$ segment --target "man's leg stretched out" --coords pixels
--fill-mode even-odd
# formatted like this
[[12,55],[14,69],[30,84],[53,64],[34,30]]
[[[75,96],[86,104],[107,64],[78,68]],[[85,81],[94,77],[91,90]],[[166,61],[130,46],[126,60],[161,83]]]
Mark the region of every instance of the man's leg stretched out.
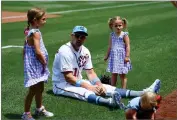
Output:
[[87,102],[96,104],[101,105],[112,107],[114,107],[123,108],[120,106],[124,105],[121,103],[121,94],[120,96],[119,92],[114,91],[108,98],[103,98],[105,97],[98,96],[93,92],[81,87],[77,87],[70,84],[68,84],[65,82],[58,84],[53,84],[53,92],[55,93],[53,94],[66,96],[79,99],[84,101],[88,101]]
[[137,97],[143,95],[141,94],[145,94],[143,93],[149,91],[151,92],[158,93],[160,89],[160,87],[161,81],[158,79],[156,79],[152,85],[147,88],[142,90],[143,91],[138,91],[126,89],[117,88],[113,87],[110,87],[110,85],[105,85],[105,84],[103,85],[107,88],[107,92],[106,96],[111,96],[112,92],[116,91],[120,93],[121,97],[125,97],[123,98],[128,97]]

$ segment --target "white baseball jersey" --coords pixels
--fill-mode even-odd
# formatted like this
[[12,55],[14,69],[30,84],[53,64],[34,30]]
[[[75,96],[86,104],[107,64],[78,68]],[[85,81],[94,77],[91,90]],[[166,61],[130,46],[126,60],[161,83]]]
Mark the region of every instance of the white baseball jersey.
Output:
[[66,82],[66,81],[62,72],[71,71],[73,72],[73,75],[79,79],[82,79],[82,74],[81,74],[83,69],[91,69],[93,68],[91,60],[91,56],[89,51],[86,47],[82,45],[79,50],[80,51],[75,51],[70,42],[68,42],[60,47],[58,51],[55,55],[55,58],[53,64],[53,73],[52,78],[53,82]]
[[[82,45],[79,50],[79,51],[76,52],[72,46],[70,42],[69,42],[66,44],[61,46],[57,53],[55,54],[55,58],[53,64],[53,73],[52,77],[53,83],[53,90],[54,94],[67,96],[76,98],[86,101],[89,95],[91,94],[95,94],[94,92],[81,87],[77,87],[71,84],[66,81],[62,72],[71,71],[72,71],[74,76],[75,76],[79,79],[82,79],[82,74],[81,74],[83,69],[91,69],[93,68],[91,60],[91,56],[89,50],[85,47]],[[111,92],[115,91],[116,88],[112,86],[104,84],[103,84],[107,91],[107,92]],[[88,82],[86,83],[91,84],[90,82],[86,80],[85,82]]]

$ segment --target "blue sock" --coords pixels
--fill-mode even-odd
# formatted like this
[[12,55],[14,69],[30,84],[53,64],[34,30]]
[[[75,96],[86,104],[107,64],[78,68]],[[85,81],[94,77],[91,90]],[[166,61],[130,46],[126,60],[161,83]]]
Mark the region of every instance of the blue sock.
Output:
[[128,90],[126,89],[116,88],[115,91],[119,92],[119,93],[123,99],[124,98],[127,97],[126,94]]
[[87,100],[88,100],[89,103],[93,103],[98,104],[98,99],[99,101],[100,96],[96,96],[95,94],[90,94],[92,95],[89,95]]
[[102,105],[106,105],[109,106],[110,104],[110,99],[109,98],[107,99],[100,96],[94,95],[96,94],[92,94],[90,95],[89,95],[87,100],[90,104],[91,103]]

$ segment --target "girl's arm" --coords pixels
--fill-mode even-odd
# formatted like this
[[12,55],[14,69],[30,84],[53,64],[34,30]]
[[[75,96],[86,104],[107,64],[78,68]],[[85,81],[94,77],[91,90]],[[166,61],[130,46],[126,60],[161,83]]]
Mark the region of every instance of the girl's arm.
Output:
[[151,116],[151,120],[155,120],[155,113],[153,112]]
[[25,39],[23,49],[23,59],[24,61],[25,52],[24,48],[25,46],[27,37],[25,37]]
[[42,64],[45,66],[47,64],[45,59],[40,49],[40,36],[39,32],[37,32],[33,33],[34,49],[35,48],[36,55],[39,60],[41,63]]
[[126,113],[126,118],[127,120],[130,119],[137,120],[136,114],[137,116],[137,111],[134,109],[130,109],[126,110],[126,111],[125,115]]
[[112,45],[111,35],[109,38],[108,49],[106,55],[104,59],[106,61],[108,59]]
[[124,39],[126,51],[126,57],[130,57],[130,40],[128,35],[124,36]]

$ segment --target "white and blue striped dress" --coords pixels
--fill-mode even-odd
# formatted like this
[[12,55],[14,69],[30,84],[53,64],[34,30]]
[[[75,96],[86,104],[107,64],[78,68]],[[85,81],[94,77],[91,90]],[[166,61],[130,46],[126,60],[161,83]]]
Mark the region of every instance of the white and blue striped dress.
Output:
[[[26,40],[24,47],[24,85],[25,87],[29,87],[38,83],[42,81],[46,81],[46,83],[50,74],[49,69],[48,71],[48,67],[46,67],[44,73],[43,70],[43,66],[39,60],[37,59],[34,46],[29,46]],[[40,49],[42,53],[45,58],[45,59],[48,64],[48,53],[44,45],[41,33],[39,30],[40,29],[31,29],[28,33],[27,37],[28,36],[29,36],[34,33],[37,32],[39,32],[41,37],[40,40]]]
[[124,39],[123,40],[124,36],[128,35],[128,32],[121,32],[121,33],[118,37],[115,32],[111,32],[113,33],[110,33],[112,41],[112,45],[111,50],[109,56],[108,66],[107,71],[113,73],[123,74],[127,74],[132,68],[131,62],[129,62],[125,63],[124,60],[126,55],[126,51]]

